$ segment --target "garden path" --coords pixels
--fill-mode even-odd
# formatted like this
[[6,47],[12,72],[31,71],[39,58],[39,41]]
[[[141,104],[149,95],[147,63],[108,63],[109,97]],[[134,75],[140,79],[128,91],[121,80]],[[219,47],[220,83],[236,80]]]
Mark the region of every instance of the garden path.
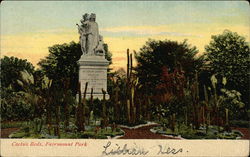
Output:
[[239,130],[243,135],[244,136],[240,139],[246,139],[250,140],[250,129],[248,128],[241,128],[237,127],[233,127],[230,129]]
[[21,128],[4,128],[6,129],[1,129],[1,138],[8,138],[8,137],[11,133],[20,129]]
[[137,128],[132,129],[124,127],[120,127],[125,133],[126,134],[118,139],[178,139],[180,138],[176,138],[167,136],[163,136],[159,134],[156,134],[150,131],[150,129],[158,125],[155,124],[154,125],[144,126]]

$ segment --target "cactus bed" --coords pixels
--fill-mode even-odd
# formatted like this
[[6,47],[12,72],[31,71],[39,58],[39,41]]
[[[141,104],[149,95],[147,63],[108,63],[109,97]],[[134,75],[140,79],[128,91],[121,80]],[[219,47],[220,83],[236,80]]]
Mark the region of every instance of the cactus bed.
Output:
[[[111,127],[107,127],[103,129],[99,128],[97,131],[95,126],[85,126],[85,131],[81,132],[73,131],[69,132],[61,131],[60,134],[60,138],[62,139],[83,139],[87,138],[98,139],[105,139],[112,138],[119,135],[124,135],[124,132],[119,128],[112,129]],[[49,134],[47,129],[44,126],[40,133],[38,133],[33,129],[35,128],[30,128],[26,126],[19,129],[18,128],[13,130],[11,134],[6,137],[13,138],[34,138],[43,139],[41,138],[52,139],[59,138],[58,136],[53,136]]]
[[[118,136],[122,139],[148,139],[152,138],[175,139],[179,138],[192,139],[249,139],[249,131],[245,128],[249,127],[249,121],[250,113],[248,100],[246,100],[247,84],[238,82],[239,77],[235,80],[225,75],[219,75],[203,57],[196,57],[197,51],[184,41],[180,43],[175,41],[166,40],[162,41],[150,40],[138,52],[132,53],[127,48],[127,69],[113,71],[109,69],[107,76],[107,91],[100,89],[99,93],[103,94],[102,98],[94,98],[94,87],[87,82],[83,84],[79,83],[77,76],[78,72],[77,57],[71,57],[78,50],[74,48],[81,46],[74,43],[54,46],[50,48],[51,56],[44,60],[45,66],[39,71],[21,69],[16,71],[16,76],[8,85],[1,89],[1,116],[2,120],[1,135],[13,138],[92,138],[97,139],[112,138]],[[61,56],[67,54],[69,58],[75,58],[70,62],[65,62]],[[245,86],[244,90],[233,86],[236,83]],[[6,57],[6,62],[14,61],[19,59]],[[141,125],[148,121],[154,122],[158,124]],[[12,123],[13,120],[29,121],[23,122]],[[134,57],[138,64],[133,67]],[[16,69],[17,65],[13,64],[12,69]],[[52,56],[52,62],[47,61]],[[7,78],[2,79],[9,82]],[[3,122],[8,120],[10,123]]]

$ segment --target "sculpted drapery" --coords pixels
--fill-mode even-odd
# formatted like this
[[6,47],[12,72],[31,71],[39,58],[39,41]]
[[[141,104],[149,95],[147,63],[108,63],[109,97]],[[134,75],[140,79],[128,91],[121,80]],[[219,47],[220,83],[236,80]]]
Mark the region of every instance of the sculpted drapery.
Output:
[[92,13],[90,16],[88,14],[84,14],[83,17],[82,21],[81,19],[81,23],[80,27],[77,23],[78,27],[78,31],[80,35],[80,39],[81,49],[83,53],[83,55],[104,55],[103,41],[101,36],[99,34],[98,24],[95,22],[96,18],[96,15]]

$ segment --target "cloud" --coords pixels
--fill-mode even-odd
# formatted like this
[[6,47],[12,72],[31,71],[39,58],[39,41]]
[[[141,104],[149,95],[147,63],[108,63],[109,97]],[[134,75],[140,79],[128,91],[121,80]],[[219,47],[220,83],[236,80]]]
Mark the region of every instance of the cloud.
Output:
[[[105,28],[100,30],[100,34],[104,36],[104,42],[108,44],[109,51],[113,54],[113,62],[112,66],[115,70],[121,67],[126,67],[126,50],[129,48],[132,53],[133,50],[138,51],[144,45],[146,41],[150,38],[158,40],[165,40],[165,39],[182,42],[184,39],[188,39],[188,43],[195,46],[199,49],[200,53],[204,53],[204,46],[209,44],[212,35],[220,34],[226,29],[236,32],[240,35],[245,37],[249,43],[249,27],[242,25],[235,25],[215,23],[208,24],[192,23],[189,24],[181,25],[182,24],[177,25],[145,26],[138,26],[132,27],[128,26],[116,27]],[[48,55],[48,47],[49,47],[55,44],[59,44],[68,43],[72,41],[79,42],[79,37],[78,33],[76,29],[53,29],[49,30],[42,30],[37,32],[23,33],[12,35],[1,35],[1,57],[5,55],[10,56],[15,56],[23,59],[27,59],[34,65],[36,65],[38,61]],[[113,37],[112,33],[117,35]]]
[[163,25],[155,26],[151,26],[147,25],[149,26],[126,26],[114,27],[104,28],[100,30],[102,33],[106,33],[112,35],[117,34],[121,35],[134,36],[132,35],[140,36],[163,35],[174,36],[189,37],[193,37],[191,36],[197,37],[201,37],[201,35],[196,35],[189,33],[185,33],[173,31],[173,28],[169,27],[171,26]]
[[1,53],[1,57],[6,55],[7,56],[13,56],[24,59],[28,59],[33,65],[36,65],[39,61],[41,59],[48,55],[48,47],[52,46],[55,44],[59,44],[68,43],[72,41],[72,40],[77,41],[79,40],[78,35],[75,33],[64,33],[60,34],[48,33],[37,33],[33,32],[33,33],[20,34],[16,35],[1,35],[1,48],[0,46]]

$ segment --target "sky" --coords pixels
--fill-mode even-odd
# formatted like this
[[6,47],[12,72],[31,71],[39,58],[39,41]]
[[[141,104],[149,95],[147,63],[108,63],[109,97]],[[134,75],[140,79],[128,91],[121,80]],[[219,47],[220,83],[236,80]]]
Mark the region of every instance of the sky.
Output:
[[43,58],[48,55],[48,47],[58,44],[68,43],[72,41],[79,42],[79,36],[76,23],[80,23],[83,13],[95,13],[97,17],[95,21],[99,24],[100,34],[104,37],[104,42],[108,44],[109,49],[113,56],[113,61],[112,68],[115,70],[126,66],[126,49],[134,50],[138,52],[148,39],[164,40],[166,39],[180,42],[187,38],[189,44],[198,48],[200,55],[204,52],[204,46],[208,44],[211,40],[211,35],[221,34],[226,29],[236,32],[240,35],[245,37],[249,43],[250,33],[250,11],[248,2],[244,1],[35,1],[3,1],[0,6],[1,20],[1,57],[6,56],[13,56],[27,60],[37,67],[36,64]]

